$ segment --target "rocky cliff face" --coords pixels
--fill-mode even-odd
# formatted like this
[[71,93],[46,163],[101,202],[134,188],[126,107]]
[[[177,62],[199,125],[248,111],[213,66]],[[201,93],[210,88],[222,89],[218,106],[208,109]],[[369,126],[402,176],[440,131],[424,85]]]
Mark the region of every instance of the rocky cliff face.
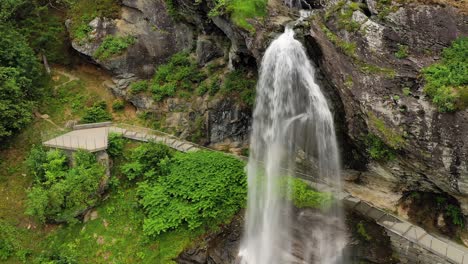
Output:
[[[297,27],[297,37],[303,41],[311,58],[320,67],[319,74],[333,106],[343,148],[343,161],[348,168],[360,170],[351,178],[360,182],[361,193],[365,193],[370,186],[377,186],[395,203],[404,191],[420,191],[450,194],[457,199],[466,216],[468,211],[468,109],[450,113],[440,113],[423,92],[424,81],[420,74],[422,68],[440,59],[440,52],[458,37],[468,35],[466,7],[432,4],[438,1],[415,1],[403,4],[397,3],[383,5],[381,0],[363,0],[361,6],[350,12],[342,11],[349,3],[345,1],[330,1],[323,5],[321,1],[308,1],[316,10],[313,16]],[[155,67],[177,51],[188,49],[196,52],[197,62],[202,66],[217,58],[225,58],[227,68],[249,67],[256,69],[260,64],[263,52],[274,37],[281,32],[285,24],[296,19],[298,15],[285,7],[284,2],[279,0],[269,1],[268,14],[262,21],[250,21],[256,32],[248,31],[237,26],[227,16],[209,17],[208,13],[215,4],[210,0],[195,4],[190,0],[172,0],[173,8],[177,10],[176,21],[169,15],[163,0],[124,0],[121,18],[111,21],[100,17],[92,21],[92,41],[84,44],[73,43],[73,47],[80,52],[91,57],[106,34],[135,35],[138,42],[129,48],[126,53],[106,61],[95,61],[116,75],[114,91],[134,104],[140,111],[149,111],[158,116],[164,116],[169,128],[180,136],[189,137],[196,120],[202,120],[204,144],[228,143],[234,151],[247,143],[252,110],[229,98],[194,97],[190,100],[173,98],[157,103],[149,96],[128,94],[128,84],[140,78],[151,75]],[[393,153],[394,158],[375,160],[369,154],[369,136],[373,136]],[[402,48],[404,54],[396,55]]]
[[[322,18],[312,19],[306,39],[312,57],[339,93],[344,109],[348,134],[357,145],[366,148],[365,135],[375,134],[389,146],[396,150],[397,156],[396,160],[371,161],[368,166],[373,175],[389,183],[389,189],[397,193],[414,190],[445,192],[458,198],[465,214],[468,214],[468,163],[468,109],[452,113],[440,113],[423,92],[424,83],[420,75],[421,69],[435,62],[439,57],[441,50],[458,37],[468,35],[467,16],[451,6],[446,7],[411,4],[393,8],[385,17],[379,18],[375,1],[368,1],[364,11],[353,11],[352,18],[358,28],[354,33],[339,27],[338,17],[331,15],[327,21]],[[338,41],[355,44],[356,48],[354,54],[346,54]],[[395,55],[401,47],[408,47],[407,56],[399,58]],[[376,180],[368,177],[367,180]]]

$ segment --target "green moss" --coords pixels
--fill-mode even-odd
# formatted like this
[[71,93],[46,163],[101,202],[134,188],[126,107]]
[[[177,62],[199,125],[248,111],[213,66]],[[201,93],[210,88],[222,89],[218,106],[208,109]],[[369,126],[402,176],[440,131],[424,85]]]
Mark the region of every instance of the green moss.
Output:
[[253,78],[249,78],[247,72],[244,70],[236,70],[227,74],[222,87],[221,88],[221,92],[228,94],[238,94],[240,97],[242,102],[249,106],[253,106],[255,99],[255,92],[256,80]]
[[127,48],[135,43],[136,41],[135,37],[131,36],[121,37],[109,35],[104,38],[104,39],[100,46],[95,52],[93,56],[97,59],[102,60],[106,60],[114,56],[124,53]]
[[342,6],[340,11],[338,14],[338,28],[341,28],[346,30],[350,32],[356,32],[360,27],[362,25],[352,19],[353,13],[361,9],[360,3],[354,2],[347,2],[347,4]]
[[364,224],[361,220],[357,225],[357,232],[360,237],[361,238],[366,241],[371,241],[372,239],[372,237],[368,234],[366,229],[365,228]]
[[395,54],[395,56],[399,59],[403,59],[408,57],[408,46],[404,45],[400,45],[399,43],[398,47],[398,51]]
[[400,134],[400,133],[386,126],[384,121],[380,119],[374,114],[370,112],[369,115],[369,120],[372,127],[378,131],[379,135],[385,142],[389,146],[394,149],[400,149],[405,145],[405,141],[404,139]]
[[379,19],[384,20],[390,13],[395,12],[398,10],[398,6],[396,6],[392,4],[392,0],[377,0],[377,4],[376,7],[379,13],[377,15]]
[[452,45],[448,48],[444,49],[441,62],[432,65],[423,69],[422,72],[426,82],[424,89],[424,92],[431,98],[433,103],[437,106],[440,112],[450,112],[463,109],[468,106],[468,37],[460,37],[452,43]]

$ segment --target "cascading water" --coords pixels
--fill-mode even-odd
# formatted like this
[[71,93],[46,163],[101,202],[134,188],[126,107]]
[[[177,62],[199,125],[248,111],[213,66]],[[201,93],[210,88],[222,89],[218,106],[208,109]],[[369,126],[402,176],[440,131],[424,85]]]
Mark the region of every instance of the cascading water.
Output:
[[[341,253],[345,243],[345,238],[342,217],[339,209],[335,208],[327,212],[312,216],[312,220],[319,223],[309,225],[298,233],[293,231],[295,225],[301,221],[300,216],[295,220],[291,217],[293,209],[281,193],[279,186],[284,176],[296,170],[295,165],[298,153],[304,153],[307,158],[315,161],[320,177],[336,188],[340,188],[339,160],[332,114],[325,98],[315,80],[315,69],[311,64],[301,43],[294,38],[294,30],[288,26],[284,33],[274,40],[265,53],[261,67],[253,120],[253,131],[251,137],[251,152],[248,165],[248,202],[246,216],[246,226],[239,253],[241,263],[248,264],[318,263],[323,264],[343,263]],[[300,244],[296,243],[299,238]]]

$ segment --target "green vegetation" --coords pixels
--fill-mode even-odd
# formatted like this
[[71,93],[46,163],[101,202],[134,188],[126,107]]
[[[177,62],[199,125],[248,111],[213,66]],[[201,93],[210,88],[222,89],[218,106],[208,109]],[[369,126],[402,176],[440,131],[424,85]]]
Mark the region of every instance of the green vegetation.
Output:
[[446,211],[447,215],[449,216],[453,224],[461,228],[465,228],[463,227],[465,226],[463,213],[462,213],[460,208],[456,206],[449,204],[448,206],[447,204]]
[[167,175],[157,178],[152,181],[146,181],[140,184],[138,190],[141,197],[141,203],[147,216],[144,222],[144,231],[146,235],[153,236],[171,230],[186,226],[191,230],[206,226],[208,227],[228,221],[244,205],[246,196],[246,180],[243,162],[234,158],[220,153],[210,152],[195,152],[191,153],[176,153],[171,161],[167,166]]
[[410,96],[412,94],[410,88],[408,87],[404,87],[402,90],[404,96]]
[[409,50],[408,46],[399,44],[398,46],[398,50],[395,54],[395,56],[399,59],[403,59],[408,57],[408,50]]
[[338,26],[339,28],[343,28],[348,31],[351,32],[355,32],[359,29],[361,25],[356,21],[352,20],[353,13],[361,9],[360,3],[354,2],[347,2],[347,4],[341,7],[341,12],[338,13]]
[[11,256],[16,254],[20,259],[24,260],[26,252],[21,249],[19,238],[22,234],[13,226],[6,222],[0,219],[0,261],[5,261]]
[[117,99],[119,100],[115,100],[112,104],[112,109],[115,111],[120,111],[124,110],[125,106],[125,102],[123,100]]
[[182,52],[172,56],[168,63],[159,66],[150,85],[150,88],[153,94],[153,98],[157,101],[163,100],[164,98],[174,96],[178,88],[189,91],[194,91],[196,86],[206,77],[199,69],[195,61],[190,56],[188,53]]
[[377,15],[379,19],[384,20],[390,13],[395,12],[398,10],[398,6],[392,4],[392,0],[377,0],[377,4],[376,7],[379,13]]
[[368,153],[371,158],[375,160],[384,161],[393,160],[395,157],[395,150],[386,145],[379,137],[373,134],[368,134],[365,139],[365,145],[366,143]]
[[35,175],[35,184],[28,193],[27,207],[26,214],[36,217],[41,222],[49,221],[64,222],[76,222],[75,217],[83,212],[88,208],[95,205],[99,199],[98,189],[101,181],[104,175],[104,167],[97,163],[96,159],[93,154],[83,151],[79,151],[74,154],[74,158],[75,166],[69,168],[67,164],[68,160],[64,153],[58,150],[46,151],[37,147],[31,153],[27,160],[28,165],[31,173]]
[[361,220],[357,225],[357,232],[360,237],[366,241],[371,241],[372,239],[372,237],[368,234],[366,230],[363,222]]
[[331,193],[325,193],[319,192],[311,188],[307,183],[300,179],[293,177],[285,177],[281,187],[283,188],[282,193],[286,194],[287,198],[291,200],[296,207],[301,208],[309,207],[310,208],[316,208],[325,209],[330,207],[333,202],[333,197]]
[[101,101],[96,103],[91,107],[87,108],[85,113],[81,120],[82,123],[92,123],[108,121],[112,120],[112,116],[111,115],[107,110],[107,104],[105,101]]
[[384,121],[378,118],[375,114],[371,113],[369,113],[369,119],[371,123],[373,128],[374,128],[379,132],[379,136],[383,139],[388,146],[394,149],[401,149],[405,144],[405,140],[400,134],[400,133],[386,126]]
[[104,39],[99,48],[95,51],[94,56],[97,59],[102,60],[106,60],[114,56],[124,53],[127,48],[131,45],[133,45],[136,41],[135,37],[131,36],[122,37],[109,35],[104,38]]
[[252,107],[255,101],[255,92],[256,80],[248,77],[247,72],[240,70],[236,70],[227,74],[223,85],[221,88],[221,92],[226,93],[236,93],[240,95],[241,101],[248,105],[248,106]]
[[140,81],[133,82],[130,86],[130,92],[131,94],[135,94],[142,93],[148,91],[148,81],[144,80],[140,80]]
[[79,40],[84,40],[88,38],[88,34],[91,30],[91,28],[88,24],[96,17],[117,18],[120,14],[120,0],[98,0],[94,1],[82,0],[74,0],[69,3],[70,7],[69,14],[72,20],[70,31],[72,38]]
[[125,143],[126,141],[121,134],[114,133],[110,133],[109,135],[108,142],[108,147],[107,151],[110,156],[110,157],[115,158],[121,156],[123,152]]
[[443,50],[441,62],[432,65],[423,69],[422,73],[426,81],[424,92],[431,98],[433,103],[437,106],[440,112],[450,112],[463,109],[468,106],[468,37],[460,37],[452,43],[450,47]]
[[26,126],[32,119],[32,109],[36,101],[41,98],[42,87],[41,74],[37,60],[33,51],[29,46],[25,38],[18,32],[8,25],[0,25],[0,52],[0,107],[2,114],[0,118],[0,142]]
[[156,143],[149,142],[151,143],[141,145],[133,150],[130,155],[130,161],[122,166],[122,171],[130,181],[131,180],[143,178],[145,180],[154,179],[161,175],[165,174],[167,170],[167,164],[173,156],[172,150],[165,145]]
[[355,58],[356,54],[355,55],[356,49],[356,44],[351,42],[347,42],[338,37],[338,36],[331,31],[324,25],[322,23],[321,27],[323,31],[329,40],[335,45],[341,49],[343,53],[352,58]]
[[255,29],[252,25],[248,20],[252,19],[261,18],[265,17],[267,13],[267,0],[216,0],[215,7],[210,11],[209,16],[219,16],[225,14],[230,15],[230,19],[239,27],[251,32],[255,32]]

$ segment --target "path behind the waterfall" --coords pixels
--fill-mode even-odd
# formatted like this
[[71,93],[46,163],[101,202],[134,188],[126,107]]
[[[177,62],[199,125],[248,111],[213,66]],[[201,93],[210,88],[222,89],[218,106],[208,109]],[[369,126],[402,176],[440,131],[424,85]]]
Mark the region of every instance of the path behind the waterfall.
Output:
[[[398,217],[377,207],[371,203],[352,196],[348,193],[344,192],[337,193],[330,187],[318,181],[315,176],[300,172],[298,176],[310,182],[310,185],[320,191],[328,191],[333,192],[338,199],[342,200],[347,207],[360,213],[365,216],[373,219],[378,224],[390,232],[439,256],[451,263],[462,264],[468,264],[468,249],[453,242],[428,233],[424,229]],[[164,144],[176,150],[183,152],[187,152],[203,150],[216,151],[179,138],[163,132],[143,127],[125,124],[114,124],[110,122],[93,124],[79,125],[74,127],[73,131],[45,141],[42,144],[48,147],[69,150],[85,149],[92,152],[106,150],[108,145],[108,137],[109,133],[115,133],[129,139],[144,142],[156,142]],[[244,160],[249,159],[246,157],[233,155]]]

